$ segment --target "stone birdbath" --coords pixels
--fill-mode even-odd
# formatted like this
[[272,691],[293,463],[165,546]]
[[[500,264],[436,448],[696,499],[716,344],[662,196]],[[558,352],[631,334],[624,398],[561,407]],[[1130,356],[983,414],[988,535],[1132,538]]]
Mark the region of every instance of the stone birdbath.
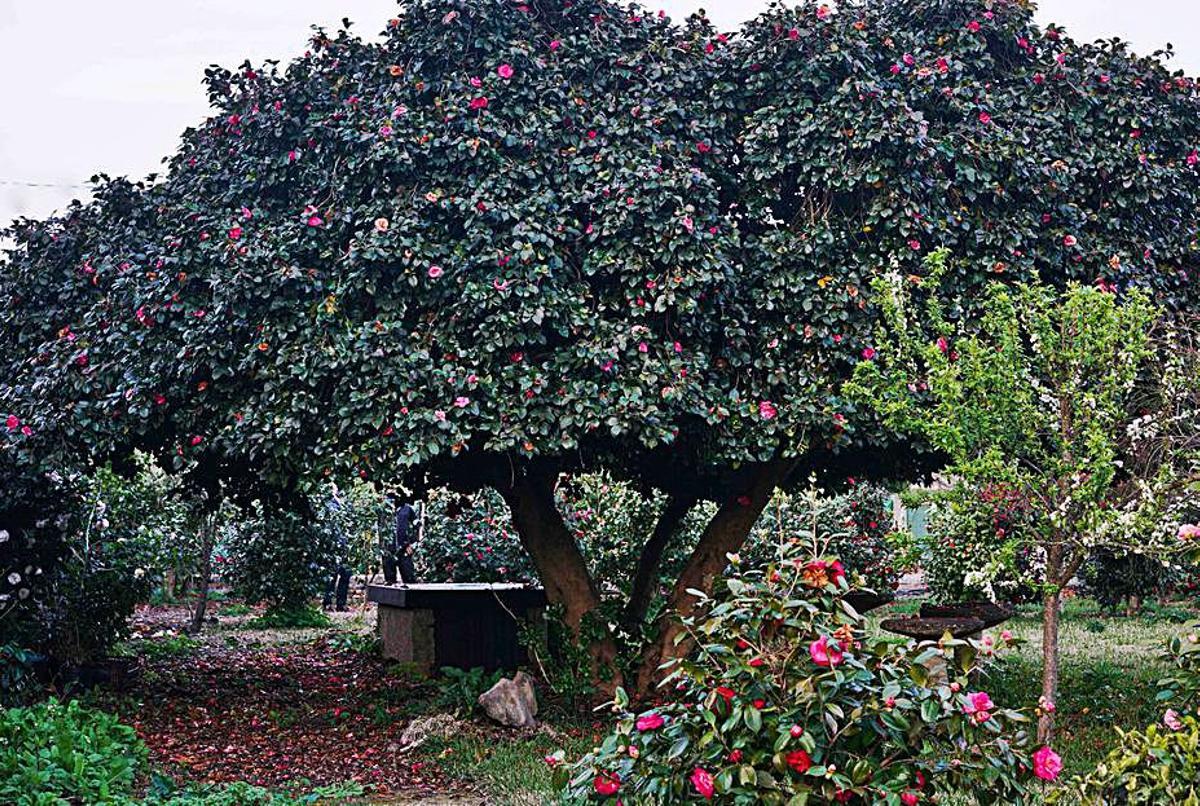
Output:
[[[998,625],[1012,617],[1014,611],[1012,606],[983,601],[938,605],[926,603],[921,606],[919,615],[886,619],[881,622],[881,629],[923,641],[939,641],[947,634],[956,639],[979,639],[984,630]],[[930,672],[930,682],[935,685],[944,684],[948,678],[945,658],[938,656],[925,664]]]

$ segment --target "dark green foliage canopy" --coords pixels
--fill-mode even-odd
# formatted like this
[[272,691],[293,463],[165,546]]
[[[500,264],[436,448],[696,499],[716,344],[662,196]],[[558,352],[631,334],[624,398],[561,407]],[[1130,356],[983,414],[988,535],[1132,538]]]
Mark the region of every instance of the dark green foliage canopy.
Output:
[[101,178],[93,201],[46,221],[18,221],[0,276],[0,399],[8,456],[55,466],[141,447],[219,475],[291,480],[340,465],[367,478],[475,486],[530,461],[566,468],[605,465],[663,488],[694,485],[709,472],[789,453],[818,456],[883,440],[882,429],[840,396],[840,380],[874,352],[870,280],[884,271],[919,277],[927,252],[945,246],[961,261],[952,281],[966,300],[994,278],[1144,287],[1169,306],[1196,302],[1200,95],[1196,83],[1114,41],[1087,45],[1033,24],[1030,4],[1005,0],[861,0],[829,8],[776,6],[729,36],[699,18],[682,24],[599,0],[417,0],[378,39],[319,32],[298,60],[207,72],[214,116],[186,133],[163,178],[137,184]]

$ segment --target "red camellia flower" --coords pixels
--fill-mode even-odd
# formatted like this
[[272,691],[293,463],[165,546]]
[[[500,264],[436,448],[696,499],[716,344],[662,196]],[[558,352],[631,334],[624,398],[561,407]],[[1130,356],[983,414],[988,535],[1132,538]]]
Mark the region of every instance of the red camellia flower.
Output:
[[732,701],[736,693],[730,688],[724,686],[720,686],[715,689],[717,694],[724,698],[727,703]]
[[985,111],[981,111],[978,116],[979,123],[986,125],[991,123],[991,118],[989,113]]
[[487,96],[482,96],[474,98],[470,102],[468,107],[472,110],[481,110],[486,108],[489,102]]
[[728,758],[731,763],[740,763],[743,757],[743,752],[739,749],[735,749],[729,754]]
[[842,650],[836,642],[830,642],[824,635],[810,644],[810,656],[815,664],[822,667],[831,668],[840,664],[844,658]]
[[870,347],[865,347],[862,352],[862,358],[865,360],[871,360],[875,358],[877,354],[877,352],[874,348]]
[[749,661],[749,665],[756,668],[763,666],[764,662],[763,658],[759,657],[755,657]]
[[762,401],[759,405],[759,413],[763,420],[772,420],[777,414],[777,409],[773,403],[769,401]]
[[238,227],[234,226],[228,231],[228,235],[230,239],[235,241],[240,239],[243,233],[242,227]]
[[806,751],[802,750],[797,750],[788,753],[785,758],[787,765],[799,774],[804,774],[812,767],[812,759]]
[[797,738],[804,734],[804,727],[795,724],[790,727],[789,732],[793,738]]
[[662,716],[656,712],[652,712],[637,719],[635,725],[637,730],[643,732],[655,730],[659,728],[664,724],[664,720]]
[[714,783],[712,775],[702,768],[696,767],[693,772],[690,779],[694,787],[699,794],[707,800],[711,800],[714,793]]
[[6,428],[11,431],[16,430],[20,426],[20,422],[19,418],[11,414],[6,417]]
[[195,435],[191,438],[190,443],[192,446],[196,446],[200,445],[203,441],[203,437],[199,435]]
[[901,793],[900,799],[903,806],[916,806],[920,799],[918,793],[910,790]]
[[594,790],[599,794],[603,796],[610,796],[616,794],[620,787],[620,776],[613,772],[602,771],[595,776],[593,784]]

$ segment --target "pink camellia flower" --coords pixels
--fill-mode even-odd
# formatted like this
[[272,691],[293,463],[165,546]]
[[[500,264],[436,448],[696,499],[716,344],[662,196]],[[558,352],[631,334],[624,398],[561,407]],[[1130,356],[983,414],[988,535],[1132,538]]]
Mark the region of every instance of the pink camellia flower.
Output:
[[989,112],[983,111],[978,114],[978,119],[981,124],[987,125],[991,123],[991,118]]
[[379,127],[378,132],[382,137],[390,137],[394,132],[393,127],[389,124],[384,124]]
[[549,46],[550,51],[557,51],[561,46],[561,42],[556,39],[550,41]]
[[30,426],[26,425],[21,427],[21,434],[26,437],[31,436],[33,432]]
[[230,239],[235,241],[240,239],[243,233],[242,227],[236,227],[229,228],[228,235]]
[[967,30],[973,33],[976,33],[980,31],[981,27],[980,23],[975,20],[971,20],[967,25]]
[[902,56],[902,60],[906,66],[911,66],[915,65],[915,57],[910,53],[906,53]]
[[1001,639],[1006,642],[1012,641],[1013,636],[1010,630],[1003,630],[1000,634]]
[[818,19],[826,19],[830,15],[831,11],[830,6],[822,4],[816,11],[816,15]]
[[313,214],[307,220],[307,225],[310,227],[319,227],[323,225],[323,219],[319,215]]
[[907,243],[910,248],[914,251],[919,251],[921,248],[921,244],[919,240],[915,239],[910,239]]
[[830,642],[825,636],[821,636],[810,644],[810,655],[814,663],[821,667],[832,668],[840,664],[844,658],[840,646],[835,642]]
[[1193,166],[1200,162],[1200,153],[1197,149],[1193,149],[1187,156],[1186,161],[1189,166]]
[[773,419],[777,414],[777,409],[771,401],[765,401],[765,400],[759,403],[759,414],[762,419],[767,420]]
[[428,278],[437,279],[443,275],[444,271],[439,265],[431,265],[427,271]]
[[875,358],[877,354],[877,352],[874,348],[870,347],[865,347],[862,352],[862,358],[869,361]]
[[469,83],[473,88],[478,88],[482,86],[482,79],[476,76],[474,76],[469,79]]
[[481,110],[487,108],[489,102],[487,96],[482,96],[474,98],[470,102],[468,107],[472,110]]
[[244,219],[251,219],[253,216],[251,209],[246,206],[242,206],[240,209],[241,214]]
[[1048,781],[1056,780],[1062,769],[1061,757],[1048,746],[1044,746],[1033,754],[1034,773],[1036,777]]
[[654,711],[637,719],[635,726],[637,730],[643,732],[655,730],[663,726],[664,720],[662,716]]
[[714,783],[713,776],[701,767],[696,767],[693,772],[690,779],[693,786],[698,793],[706,800],[711,800],[714,794]]
[[454,405],[459,408],[464,408],[468,406],[470,402],[468,398],[464,396],[459,396],[454,400]]
[[788,32],[788,38],[794,41],[799,39],[799,31],[795,28],[791,28]]
[[894,63],[890,66],[889,70],[891,74],[896,75],[900,73],[902,68],[899,64]]
[[938,337],[936,344],[939,351],[946,355],[949,349],[948,340],[944,337]]
[[1063,245],[1069,248],[1074,246],[1078,243],[1077,238],[1073,235],[1069,234],[1064,236],[1062,241]]
[[916,792],[911,790],[907,790],[901,794],[900,799],[903,806],[915,806],[919,801],[919,794]]
[[509,64],[505,63],[497,67],[497,74],[503,79],[510,79],[514,74],[514,68]]
[[447,416],[445,411],[440,409],[434,411],[434,417],[435,421],[441,422],[445,422]]
[[597,774],[594,779],[593,786],[596,793],[605,796],[610,796],[616,794],[620,787],[620,783],[621,779],[617,773],[602,771]]
[[20,419],[15,415],[9,414],[6,419],[6,428],[11,431],[18,429],[20,425]]
[[199,435],[195,435],[191,438],[190,443],[192,446],[196,446],[200,445],[203,441],[203,437]]
[[984,692],[975,692],[966,694],[966,702],[963,706],[963,711],[967,714],[972,714],[985,713],[996,708],[989,695]]
[[1048,713],[1053,713],[1056,711],[1056,707],[1055,703],[1044,695],[1039,698],[1039,708]]
[[1179,731],[1184,727],[1183,724],[1179,718],[1178,713],[1172,709],[1168,709],[1164,714],[1163,719],[1163,724],[1172,731]]
[[1178,538],[1182,540],[1187,540],[1200,538],[1200,525],[1194,524],[1185,524],[1179,527]]

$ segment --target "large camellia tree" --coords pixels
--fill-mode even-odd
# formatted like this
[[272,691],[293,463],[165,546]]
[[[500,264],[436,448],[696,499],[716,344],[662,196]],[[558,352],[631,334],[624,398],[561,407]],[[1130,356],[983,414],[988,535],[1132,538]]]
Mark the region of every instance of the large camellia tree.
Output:
[[601,596],[553,500],[560,475],[601,466],[668,495],[661,522],[647,540],[637,578],[647,585],[676,523],[701,498],[718,503],[645,649],[637,683],[648,690],[663,658],[677,651],[674,614],[687,613],[741,543],[774,489],[803,469],[861,473],[900,464],[909,452],[839,394],[842,378],[874,353],[870,280],[884,270],[919,273],[927,251],[945,245],[969,268],[949,280],[966,301],[989,279],[1141,285],[1168,306],[1194,299],[1200,105],[1195,84],[1117,44],[1077,45],[1056,28],[1036,28],[1026,3],[932,0],[777,6],[728,36],[697,17],[679,26],[662,17],[598,0],[418,0],[376,40],[318,31],[303,58],[207,74],[214,116],[186,133],[163,178],[140,185],[103,180],[94,202],[44,222],[18,222],[0,281],[5,371],[0,410],[13,423],[5,450],[40,463],[88,462],[142,448],[214,477],[252,478],[288,491],[307,478],[347,471],[382,482],[498,489],[552,599],[591,642],[599,667],[615,653],[604,624],[588,625]]

